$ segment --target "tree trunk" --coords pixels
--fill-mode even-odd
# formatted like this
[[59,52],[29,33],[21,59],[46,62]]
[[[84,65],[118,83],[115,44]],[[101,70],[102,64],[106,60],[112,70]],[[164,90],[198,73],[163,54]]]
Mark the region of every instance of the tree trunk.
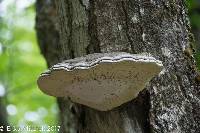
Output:
[[60,108],[60,113],[63,133],[71,133],[75,132],[86,133],[131,133],[160,132],[167,133],[171,132],[176,133],[195,133],[200,132],[200,87],[194,61],[192,54],[191,42],[193,41],[190,36],[190,29],[187,14],[183,0],[163,0],[161,1],[151,0],[62,0],[38,0],[36,7],[37,14],[36,21],[36,26],[39,44],[43,55],[47,61],[48,67],[63,60],[81,56],[91,53],[121,51],[140,54],[145,52],[149,53],[157,59],[161,60],[164,65],[163,71],[148,84],[144,90],[139,94],[137,98],[125,104],[110,111],[105,112],[101,112],[82,105],[74,104],[63,98],[58,98],[58,104]]
[[192,31],[193,35],[194,33],[195,41],[195,46],[198,53],[200,53],[200,28],[193,28]]
[[4,99],[0,97],[0,132],[7,132],[5,131],[7,126],[9,126],[7,120],[7,115],[4,102]]

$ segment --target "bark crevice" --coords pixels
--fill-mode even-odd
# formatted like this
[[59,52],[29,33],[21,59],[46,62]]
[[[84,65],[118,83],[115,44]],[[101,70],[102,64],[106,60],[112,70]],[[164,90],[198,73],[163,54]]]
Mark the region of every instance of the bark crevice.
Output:
[[101,52],[100,47],[100,42],[98,38],[97,25],[97,17],[95,13],[95,4],[94,0],[90,0],[88,15],[88,21],[89,19],[88,26],[88,31],[90,39],[90,42],[86,49],[87,54],[94,53],[99,53]]
[[126,35],[128,39],[129,43],[131,47],[132,53],[135,54],[136,54],[136,51],[134,49],[134,45],[133,40],[132,40],[130,35],[129,34],[129,26],[128,22],[130,21],[127,11],[125,7],[125,2],[123,1],[121,2],[123,11],[125,16],[125,29]]

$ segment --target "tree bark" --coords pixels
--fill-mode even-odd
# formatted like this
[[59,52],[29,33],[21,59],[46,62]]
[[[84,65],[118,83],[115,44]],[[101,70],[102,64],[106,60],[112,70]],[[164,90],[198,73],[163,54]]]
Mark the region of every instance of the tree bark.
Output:
[[135,133],[156,132],[167,133],[171,132],[176,133],[195,133],[200,132],[200,88],[199,81],[195,80],[197,76],[195,62],[192,54],[190,26],[189,25],[187,14],[183,0],[164,0],[160,1],[152,0],[64,0],[46,0],[42,1],[38,0],[36,6],[37,15],[36,20],[36,27],[39,45],[42,53],[47,61],[48,67],[63,60],[81,56],[91,53],[104,52],[110,52],[121,51],[140,54],[145,52],[149,53],[157,59],[161,60],[164,65],[163,71],[148,84],[144,90],[139,94],[137,98],[110,111],[102,112],[80,105],[72,103],[64,98],[58,98],[58,104],[60,108],[60,113],[63,133],[72,133],[76,132],[85,133]]

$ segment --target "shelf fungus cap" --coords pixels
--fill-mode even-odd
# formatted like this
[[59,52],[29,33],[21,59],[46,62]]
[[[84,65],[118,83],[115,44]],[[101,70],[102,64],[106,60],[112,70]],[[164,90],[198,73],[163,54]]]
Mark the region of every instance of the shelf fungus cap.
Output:
[[85,105],[98,110],[105,111],[109,110],[133,99],[137,96],[140,91],[144,89],[146,84],[156,75],[160,72],[163,66],[161,61],[157,60],[149,55],[140,55],[121,52],[117,53],[98,53],[86,55],[85,57],[74,58],[55,65],[45,72],[41,74],[38,80],[38,85],[41,90],[45,93],[52,96],[59,97],[68,97],[74,102]]

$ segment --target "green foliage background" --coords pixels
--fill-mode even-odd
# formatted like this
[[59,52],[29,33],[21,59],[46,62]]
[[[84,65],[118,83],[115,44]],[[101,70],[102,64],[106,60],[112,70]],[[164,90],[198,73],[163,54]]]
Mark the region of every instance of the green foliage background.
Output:
[[[6,92],[3,96],[6,107],[8,114],[9,123],[14,126],[24,126],[29,125],[33,126],[50,125],[57,125],[57,119],[58,111],[56,103],[55,98],[46,95],[41,92],[37,87],[36,81],[38,76],[42,72],[46,69],[46,64],[44,59],[40,53],[37,43],[35,30],[34,27],[35,19],[35,15],[34,0],[0,0],[0,86],[1,86],[0,90],[1,94],[5,87]],[[193,28],[200,28],[200,4],[199,0],[187,0],[187,4],[189,9],[190,18]],[[197,61],[200,69],[200,51],[196,56]]]
[[0,84],[5,88],[6,92],[4,96],[6,107],[8,113],[9,123],[13,126],[34,126],[57,125],[57,121],[56,119],[58,111],[56,103],[54,98],[46,95],[40,91],[37,87],[36,81],[41,72],[46,69],[46,64],[44,59],[40,53],[37,43],[35,29],[34,30],[35,16],[35,12],[34,1],[26,0],[21,0],[21,2],[27,2],[21,4],[14,0],[3,0],[0,4],[0,68]]

